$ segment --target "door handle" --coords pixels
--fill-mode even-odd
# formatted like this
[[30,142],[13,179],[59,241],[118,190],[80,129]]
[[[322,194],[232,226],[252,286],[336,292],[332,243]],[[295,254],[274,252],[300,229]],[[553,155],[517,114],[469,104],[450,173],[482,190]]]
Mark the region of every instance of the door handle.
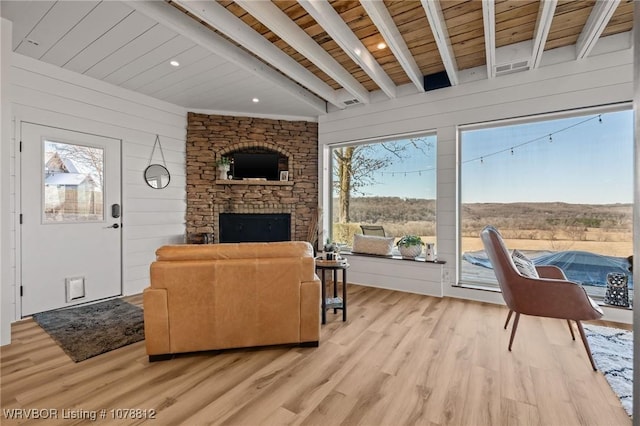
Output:
[[116,223],[117,224],[110,225],[112,226],[107,226],[106,229],[112,228],[117,229],[121,226],[120,225]]

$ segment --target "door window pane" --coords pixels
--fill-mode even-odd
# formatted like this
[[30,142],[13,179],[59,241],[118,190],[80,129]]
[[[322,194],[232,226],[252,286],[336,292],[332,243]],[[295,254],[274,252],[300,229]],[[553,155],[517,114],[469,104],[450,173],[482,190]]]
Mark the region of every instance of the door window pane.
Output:
[[80,145],[44,140],[44,189],[44,223],[75,222],[91,222],[104,220],[103,197],[103,184],[104,154],[103,149]]

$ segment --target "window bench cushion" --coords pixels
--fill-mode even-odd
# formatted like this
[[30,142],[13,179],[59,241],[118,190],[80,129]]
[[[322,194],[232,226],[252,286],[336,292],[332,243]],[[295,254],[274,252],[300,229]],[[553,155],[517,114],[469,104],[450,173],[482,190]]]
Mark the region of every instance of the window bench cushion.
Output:
[[367,236],[355,233],[353,242],[352,251],[354,253],[360,253],[387,256],[391,256],[394,242],[394,237]]

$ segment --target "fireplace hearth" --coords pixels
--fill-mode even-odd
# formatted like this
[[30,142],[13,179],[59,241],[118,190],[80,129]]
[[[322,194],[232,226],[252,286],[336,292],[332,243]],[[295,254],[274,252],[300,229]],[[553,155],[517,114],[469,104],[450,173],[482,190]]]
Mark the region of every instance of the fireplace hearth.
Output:
[[257,214],[221,213],[219,217],[220,243],[227,243],[250,242],[266,242],[287,241],[291,240],[291,214]]

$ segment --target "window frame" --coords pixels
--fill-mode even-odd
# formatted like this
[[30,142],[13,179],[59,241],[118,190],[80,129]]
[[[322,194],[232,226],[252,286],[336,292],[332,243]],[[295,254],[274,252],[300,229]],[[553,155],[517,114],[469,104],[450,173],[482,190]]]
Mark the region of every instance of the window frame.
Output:
[[456,278],[452,286],[456,287],[497,292],[501,292],[496,279],[494,286],[481,281],[465,280],[462,275],[463,256],[462,247],[462,162],[462,132],[518,125],[547,121],[579,117],[583,116],[633,110],[633,103],[629,101],[579,108],[555,111],[545,113],[481,122],[458,125],[456,131],[456,152],[457,174],[456,183]]
[[[325,228],[321,230],[322,232],[318,247],[322,247],[327,238],[334,242],[333,234],[334,206],[334,167],[336,166],[333,154],[333,149],[377,143],[381,143],[398,141],[406,139],[424,137],[433,137],[435,140],[435,179],[434,183],[435,187],[436,215],[435,223],[436,235],[436,248],[437,246],[437,210],[438,158],[438,137],[436,129],[426,130],[387,135],[379,137],[374,137],[334,143],[324,145],[326,156],[325,155],[326,171],[324,182],[328,183],[324,191],[325,199],[323,211],[328,212],[325,216],[326,219],[322,221]],[[348,246],[349,250],[352,247]]]

